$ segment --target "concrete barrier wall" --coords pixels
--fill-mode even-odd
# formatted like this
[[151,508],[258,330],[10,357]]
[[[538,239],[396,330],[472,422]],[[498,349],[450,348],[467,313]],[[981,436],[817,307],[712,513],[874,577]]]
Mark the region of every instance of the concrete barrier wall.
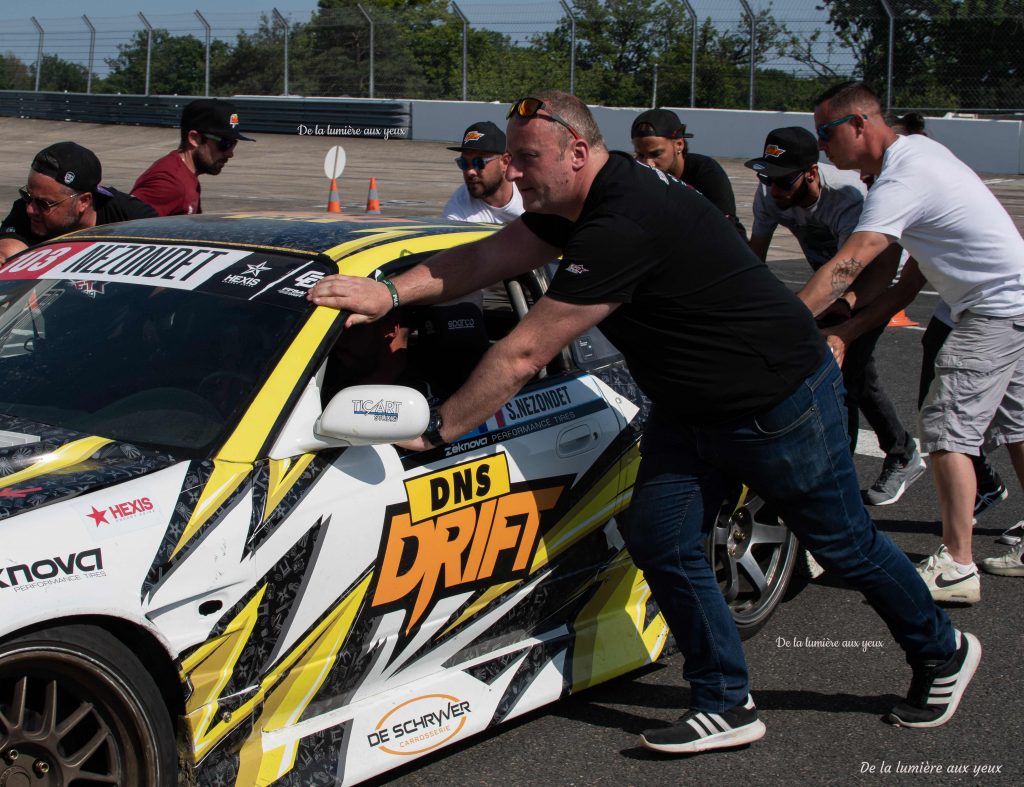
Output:
[[[811,113],[673,108],[695,136],[689,143],[693,151],[717,157],[751,158],[760,154],[764,138],[771,129],[786,126],[802,126],[813,132],[813,122]],[[927,118],[927,129],[930,136],[948,147],[962,160],[978,172],[998,174],[1024,174],[1024,144],[1021,121],[981,120],[957,118]],[[413,100],[412,105],[412,134],[414,139],[458,142],[463,130],[474,121],[490,120],[504,127],[508,103],[421,101]],[[632,120],[642,109],[592,107],[595,117],[610,149],[631,150],[629,133]]]

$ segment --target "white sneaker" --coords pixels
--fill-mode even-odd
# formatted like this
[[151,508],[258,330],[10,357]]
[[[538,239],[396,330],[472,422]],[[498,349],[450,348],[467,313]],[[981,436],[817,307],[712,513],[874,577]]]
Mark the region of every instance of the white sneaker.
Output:
[[981,566],[982,570],[988,573],[1005,576],[1024,576],[1024,541],[1015,546],[1002,556],[982,560]]
[[960,574],[945,545],[941,545],[935,553],[917,565],[917,571],[927,586],[934,600],[970,604],[980,602],[980,580],[976,565],[966,574]]
[[1021,543],[1024,532],[1024,520],[1021,520],[997,537],[996,542],[1013,546]]

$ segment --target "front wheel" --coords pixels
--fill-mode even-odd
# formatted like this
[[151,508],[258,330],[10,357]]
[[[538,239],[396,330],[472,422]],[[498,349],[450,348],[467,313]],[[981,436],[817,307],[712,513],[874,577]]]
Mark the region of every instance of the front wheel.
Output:
[[726,500],[707,542],[708,557],[742,639],[750,638],[765,625],[785,595],[795,566],[799,546],[796,538],[764,501],[743,485]]
[[176,747],[171,718],[152,677],[131,650],[101,628],[85,624],[43,629],[0,644],[0,768],[8,784],[43,785],[131,785],[141,787],[170,787],[176,783]]

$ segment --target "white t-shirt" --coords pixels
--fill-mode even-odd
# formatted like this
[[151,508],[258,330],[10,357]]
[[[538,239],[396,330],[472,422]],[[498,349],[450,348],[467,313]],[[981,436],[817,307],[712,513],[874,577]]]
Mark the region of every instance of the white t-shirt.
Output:
[[922,273],[950,306],[952,319],[956,322],[965,310],[992,317],[1014,317],[1024,314],[1024,242],[1009,215],[977,175],[942,145],[921,135],[901,136],[885,151],[881,173],[867,196],[856,231],[871,231],[894,237],[918,262]]
[[856,172],[842,171],[827,163],[818,163],[821,190],[818,200],[809,207],[792,206],[786,209],[780,208],[770,196],[770,187],[759,184],[754,199],[752,236],[772,236],[777,226],[782,225],[793,233],[812,268],[816,270],[833,257],[857,225],[863,205],[866,189]]
[[524,211],[522,199],[514,182],[512,188],[512,195],[507,204],[499,207],[491,206],[484,201],[471,197],[464,183],[453,194],[444,209],[443,214],[446,219],[470,222],[477,222],[497,224],[507,224],[519,217]]

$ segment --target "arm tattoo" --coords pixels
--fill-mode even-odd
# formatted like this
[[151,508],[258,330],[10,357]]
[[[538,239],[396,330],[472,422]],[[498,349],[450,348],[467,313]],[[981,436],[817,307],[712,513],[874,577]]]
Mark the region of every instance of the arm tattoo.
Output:
[[865,266],[862,262],[853,257],[839,261],[832,273],[832,286],[831,297],[835,299],[843,295]]

